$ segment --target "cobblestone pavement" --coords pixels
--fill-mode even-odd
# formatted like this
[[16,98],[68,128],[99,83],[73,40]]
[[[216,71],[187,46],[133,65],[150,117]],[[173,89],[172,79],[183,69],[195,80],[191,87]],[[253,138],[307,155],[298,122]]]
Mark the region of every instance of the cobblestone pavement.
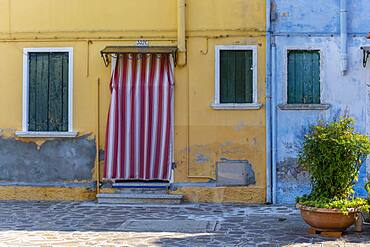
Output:
[[[297,210],[292,207],[278,206],[256,206],[208,204],[185,205],[168,207],[158,206],[143,207],[137,206],[124,206],[98,205],[92,202],[0,202],[0,246],[213,246],[329,246],[370,246],[370,227],[366,226],[363,233],[359,234],[350,229],[344,237],[340,239],[323,238],[316,235],[309,235],[307,231],[308,227],[301,219]],[[161,232],[125,229],[128,221],[161,220],[171,220],[173,224],[177,220],[191,222],[208,221],[213,223],[213,229],[190,231],[185,227],[183,232]],[[168,226],[172,225],[169,221]]]

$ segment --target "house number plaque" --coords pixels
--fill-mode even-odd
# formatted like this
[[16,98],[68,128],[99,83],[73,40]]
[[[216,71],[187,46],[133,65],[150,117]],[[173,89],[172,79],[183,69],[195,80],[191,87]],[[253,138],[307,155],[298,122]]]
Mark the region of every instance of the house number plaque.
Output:
[[136,45],[136,46],[141,47],[148,47],[149,45],[149,41],[147,40],[137,40]]

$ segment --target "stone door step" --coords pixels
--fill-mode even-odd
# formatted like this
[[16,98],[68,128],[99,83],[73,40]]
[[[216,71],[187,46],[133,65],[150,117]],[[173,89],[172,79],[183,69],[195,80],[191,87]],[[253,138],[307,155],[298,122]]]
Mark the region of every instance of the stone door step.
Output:
[[114,193],[133,194],[167,194],[168,191],[167,188],[137,188],[133,187],[135,188],[114,188]]
[[98,203],[115,204],[157,204],[161,203],[166,204],[179,204],[182,202],[183,196],[181,195],[163,194],[165,193],[159,194],[137,193],[101,193],[97,195]]
[[170,188],[170,183],[166,182],[115,182],[117,183],[113,183],[112,186],[114,188],[156,188],[167,189],[169,186]]

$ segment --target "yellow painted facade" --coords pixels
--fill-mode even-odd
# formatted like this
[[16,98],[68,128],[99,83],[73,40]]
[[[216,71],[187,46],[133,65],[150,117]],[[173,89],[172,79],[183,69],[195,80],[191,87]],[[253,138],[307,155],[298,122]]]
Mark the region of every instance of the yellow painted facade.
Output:
[[[186,199],[195,201],[236,202],[264,203],[266,190],[265,109],[265,1],[255,0],[186,0],[186,66],[176,66],[175,73],[175,159],[176,165],[174,176],[175,183],[207,182],[216,176],[216,162],[223,158],[235,160],[247,160],[252,164],[256,179],[256,184],[248,187],[206,188],[191,187],[178,189],[175,193],[183,193]],[[72,47],[74,55],[73,116],[73,129],[81,135],[89,134],[96,138],[100,150],[104,149],[106,120],[110,96],[109,90],[110,68],[106,68],[100,56],[100,51],[107,46],[134,46],[139,39],[149,40],[150,46],[177,46],[177,0],[62,0],[0,0],[0,72],[1,76],[0,91],[0,127],[4,138],[14,138],[14,132],[22,130],[22,79],[23,49],[35,47]],[[235,44],[256,46],[258,50],[258,103],[263,104],[260,110],[215,110],[210,107],[214,94],[214,81],[215,45],[235,45]],[[49,190],[45,189],[41,192],[33,187],[8,188],[1,186],[0,199],[52,199],[45,195]],[[71,188],[59,188],[66,193],[58,193],[61,199],[93,199],[79,187],[73,196],[69,196]],[[43,143],[44,138],[15,138],[20,141]],[[91,181],[95,180],[96,173],[94,168],[91,172]],[[9,197],[5,192],[15,190],[14,197]],[[196,159],[200,154],[206,161],[200,162]],[[29,193],[28,197],[20,196],[21,192]],[[99,162],[102,171],[103,162]]]
[[0,200],[35,200],[58,201],[62,200],[75,201],[81,201],[94,200],[96,196],[96,190],[92,189],[84,188],[77,188],[55,187],[50,187],[12,186],[0,186]]
[[180,188],[174,192],[170,193],[176,194],[180,194],[184,195],[184,200],[190,202],[204,202],[227,203],[246,203],[259,204],[265,202],[266,190],[265,188],[249,187],[241,186],[239,187],[218,187],[210,188],[200,187],[196,187]]

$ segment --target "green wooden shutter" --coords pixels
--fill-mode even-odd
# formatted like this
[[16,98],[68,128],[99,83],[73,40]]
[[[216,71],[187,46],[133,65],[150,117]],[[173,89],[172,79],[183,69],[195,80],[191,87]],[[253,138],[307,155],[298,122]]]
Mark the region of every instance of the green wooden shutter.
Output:
[[253,64],[253,55],[252,51],[248,50],[221,50],[220,53],[220,103],[253,103],[253,72],[252,68]]
[[320,104],[320,55],[319,51],[289,51],[288,56],[288,104]]
[[31,131],[68,131],[68,53],[58,52],[53,53],[29,53],[29,124],[28,129]]

